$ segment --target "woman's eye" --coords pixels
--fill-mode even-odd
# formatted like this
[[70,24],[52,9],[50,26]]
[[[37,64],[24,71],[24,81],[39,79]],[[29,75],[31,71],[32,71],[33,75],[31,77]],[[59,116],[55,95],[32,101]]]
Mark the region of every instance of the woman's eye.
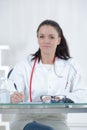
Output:
[[54,37],[52,36],[49,38],[54,39]]
[[44,38],[44,36],[39,36],[40,38]]
[[[56,37],[51,36],[47,38],[53,39]],[[39,38],[45,38],[45,36],[41,35],[43,36],[39,36]]]

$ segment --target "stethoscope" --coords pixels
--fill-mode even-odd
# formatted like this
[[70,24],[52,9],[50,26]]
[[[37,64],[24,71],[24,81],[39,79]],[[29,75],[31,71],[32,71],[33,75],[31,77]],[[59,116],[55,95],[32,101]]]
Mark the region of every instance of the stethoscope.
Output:
[[[30,102],[32,102],[32,82],[34,71],[36,64],[36,63],[38,59],[37,57],[34,61],[33,66],[31,71],[30,80],[29,89],[30,87],[29,92],[30,96],[29,94],[30,97]],[[54,70],[55,74],[59,77],[57,78],[62,78],[63,76],[62,75],[62,71],[61,74],[59,74],[56,72],[56,68],[54,63]],[[53,61],[55,62],[55,57]]]
[[30,78],[30,87],[29,85],[30,89],[29,91],[30,95],[30,102],[32,102],[32,82],[34,71],[37,59],[37,57],[34,61],[34,62],[31,73]]

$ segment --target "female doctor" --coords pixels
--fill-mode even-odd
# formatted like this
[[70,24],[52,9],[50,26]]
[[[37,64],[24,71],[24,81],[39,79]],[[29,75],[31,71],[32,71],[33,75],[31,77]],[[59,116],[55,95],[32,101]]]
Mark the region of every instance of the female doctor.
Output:
[[[11,91],[11,97],[10,95],[11,103],[19,103],[23,101],[26,102],[39,102],[40,100],[40,96],[45,95],[65,95],[70,99],[76,103],[83,103],[87,102],[87,89],[84,83],[83,83],[81,74],[77,64],[76,63],[70,56],[68,46],[62,30],[58,23],[54,21],[50,20],[44,20],[39,26],[37,30],[37,36],[39,47],[38,51],[34,54],[29,56],[15,66],[9,78],[11,80],[14,82],[14,85],[9,83],[8,89]],[[69,130],[69,129],[66,123],[66,114],[57,113],[59,114],[55,115],[57,114],[42,114],[22,115],[17,115],[15,116],[12,124],[11,125],[11,130],[22,130],[25,125],[30,121],[35,120],[41,123],[46,124],[55,128],[55,130]]]

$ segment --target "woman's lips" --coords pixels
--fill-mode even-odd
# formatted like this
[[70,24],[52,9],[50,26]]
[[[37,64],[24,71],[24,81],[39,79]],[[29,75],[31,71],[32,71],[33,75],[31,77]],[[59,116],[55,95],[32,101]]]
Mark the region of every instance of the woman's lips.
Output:
[[51,46],[45,45],[47,46],[42,46],[48,48]]

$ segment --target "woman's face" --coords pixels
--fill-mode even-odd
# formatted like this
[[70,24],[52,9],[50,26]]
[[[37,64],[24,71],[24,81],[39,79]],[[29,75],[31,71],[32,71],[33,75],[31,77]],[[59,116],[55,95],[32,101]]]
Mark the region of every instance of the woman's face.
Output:
[[41,51],[41,54],[46,54],[50,55],[51,54],[55,54],[56,48],[58,44],[59,46],[61,39],[58,35],[58,33],[56,29],[52,26],[48,25],[44,25],[42,26],[41,26],[39,30],[37,35],[38,41],[39,46]]

